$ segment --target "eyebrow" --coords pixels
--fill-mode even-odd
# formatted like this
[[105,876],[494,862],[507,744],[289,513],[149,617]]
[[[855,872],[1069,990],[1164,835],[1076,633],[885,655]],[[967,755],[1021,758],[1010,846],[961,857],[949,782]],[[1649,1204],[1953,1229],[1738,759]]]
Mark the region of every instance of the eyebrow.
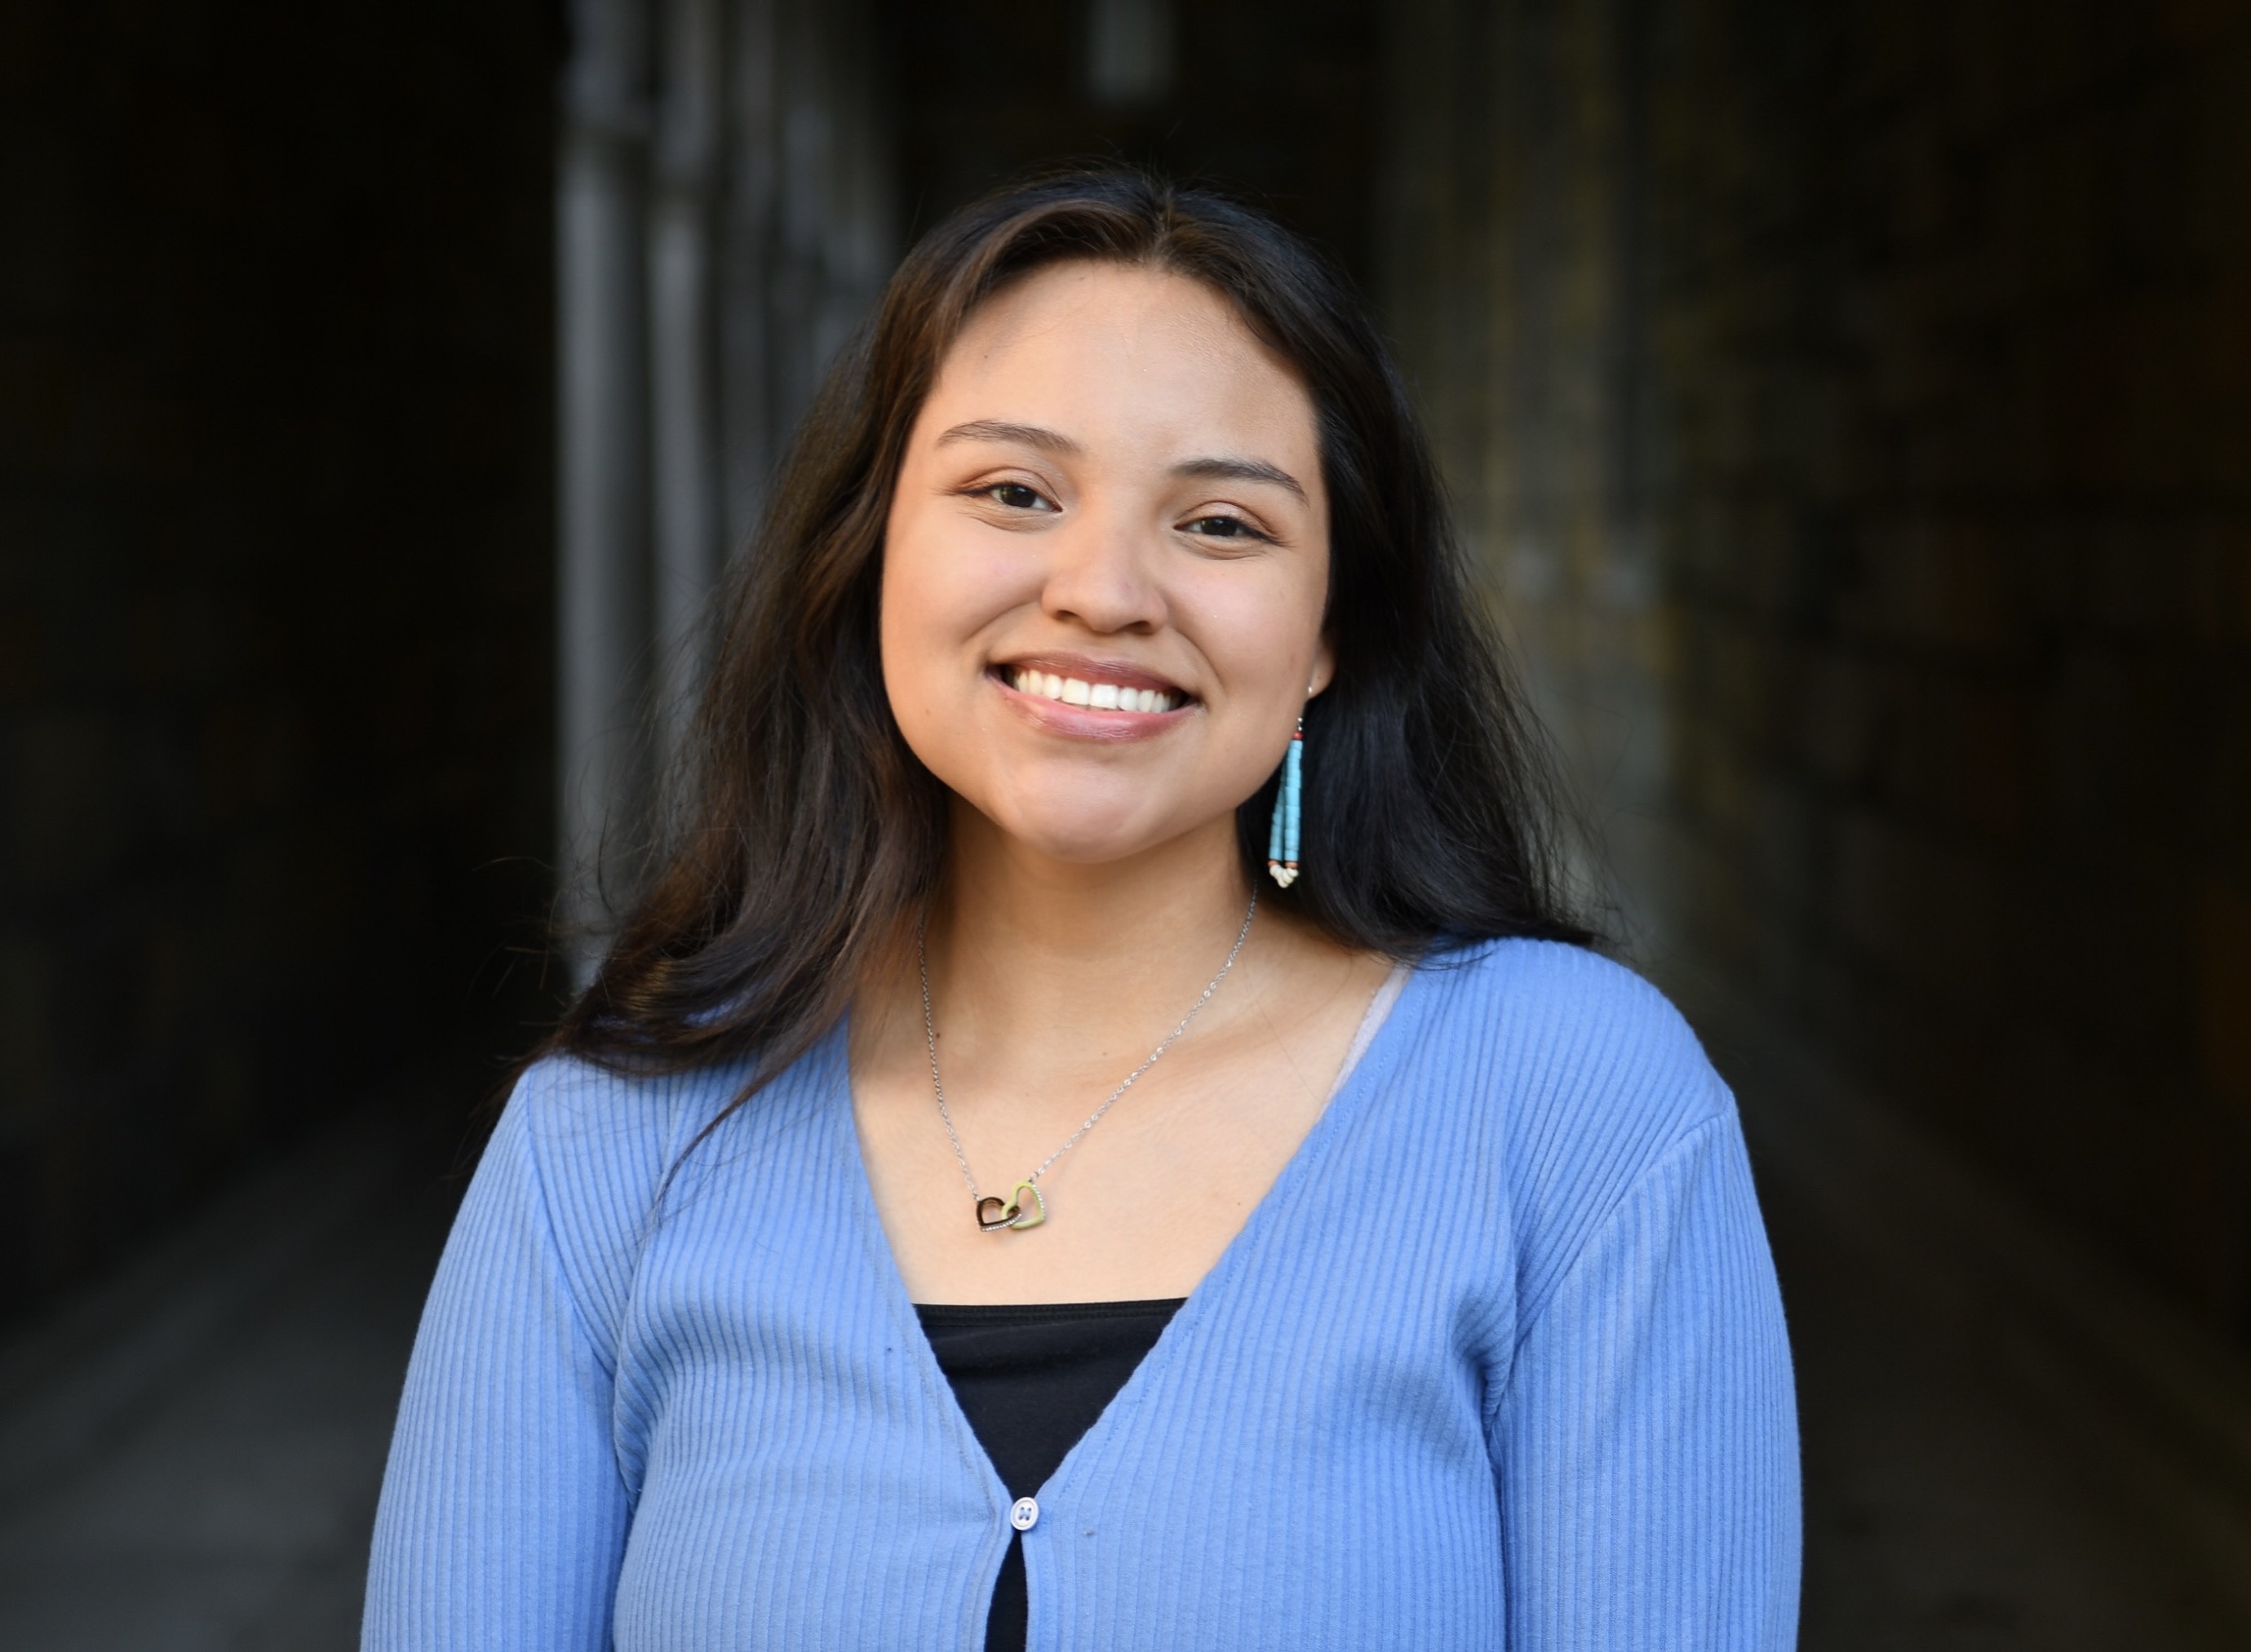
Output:
[[[950,427],[937,439],[936,446],[982,441],[1014,443],[1069,457],[1084,454],[1083,446],[1067,435],[1048,428],[1000,420],[980,419]],[[1289,473],[1267,461],[1235,456],[1206,456],[1184,460],[1171,467],[1170,473],[1176,478],[1261,481],[1283,487],[1304,502],[1309,502],[1305,487]]]
[[1266,461],[1246,458],[1214,456],[1189,460],[1173,467],[1171,474],[1186,479],[1207,479],[1261,481],[1282,487],[1304,502],[1309,502],[1305,487],[1291,473]]
[[975,420],[950,428],[938,438],[935,446],[941,446],[958,442],[989,441],[1015,443],[1065,455],[1076,455],[1084,452],[1080,444],[1060,432],[1045,428],[997,420]]

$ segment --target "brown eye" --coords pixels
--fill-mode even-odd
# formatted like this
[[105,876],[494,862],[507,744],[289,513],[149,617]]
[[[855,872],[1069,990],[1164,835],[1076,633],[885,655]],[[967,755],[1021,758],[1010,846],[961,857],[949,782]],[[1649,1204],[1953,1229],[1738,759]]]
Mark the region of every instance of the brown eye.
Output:
[[987,497],[1007,508],[1029,510],[1040,508],[1045,502],[1035,489],[1021,483],[1003,482],[986,490]]
[[1196,519],[1184,525],[1184,530],[1215,538],[1233,539],[1264,538],[1251,525],[1238,518],[1224,515],[1212,515]]

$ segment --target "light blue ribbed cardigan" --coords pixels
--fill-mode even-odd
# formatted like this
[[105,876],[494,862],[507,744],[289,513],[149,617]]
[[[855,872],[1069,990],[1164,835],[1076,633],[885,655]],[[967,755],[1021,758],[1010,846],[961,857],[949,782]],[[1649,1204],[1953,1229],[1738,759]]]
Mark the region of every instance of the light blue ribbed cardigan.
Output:
[[[1033,1649],[1655,1652],[1792,1646],[1800,1549],[1791,1377],[1779,1301],[1731,1099],[1678,1014],[1638,978],[1583,950],[1507,941],[1425,964],[1293,1160],[1124,1389],[1044,1487],[1024,1543]],[[856,1144],[842,1027],[696,1148],[655,1207],[667,1170],[740,1080],[738,1070],[640,1081],[551,1060],[523,1077],[482,1159],[439,1271],[412,1358],[380,1506],[364,1640],[381,1652],[980,1648],[1011,1504],[934,1362],[881,1230]]]

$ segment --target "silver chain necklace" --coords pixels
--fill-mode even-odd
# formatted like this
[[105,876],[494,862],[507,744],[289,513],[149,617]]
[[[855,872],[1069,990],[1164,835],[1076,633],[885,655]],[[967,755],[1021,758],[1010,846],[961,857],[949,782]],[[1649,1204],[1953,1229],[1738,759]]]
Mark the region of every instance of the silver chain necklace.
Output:
[[[1179,1039],[1230,971],[1250,933],[1258,899],[1255,885],[1243,924],[1223,964],[1181,1020],[1154,1049],[1045,1161],[1014,1186],[1008,1199],[981,1194],[950,1113],[939,1074],[925,940],[927,910],[918,923],[917,946],[928,1055],[938,1109],[973,1204],[979,1230],[988,1233],[1036,1227],[1047,1219],[1047,1208],[1037,1182]],[[1028,1212],[1022,1207],[1028,1194],[1034,1208]]]

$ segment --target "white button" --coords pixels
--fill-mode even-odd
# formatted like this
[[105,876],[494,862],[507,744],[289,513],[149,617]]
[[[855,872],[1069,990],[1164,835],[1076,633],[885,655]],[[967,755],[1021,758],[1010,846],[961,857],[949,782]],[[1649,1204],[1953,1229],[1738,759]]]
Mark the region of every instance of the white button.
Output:
[[1024,1531],[1030,1530],[1037,1522],[1040,1512],[1036,1499],[1025,1496],[1017,1500],[1010,1509],[1009,1520],[1016,1531]]

